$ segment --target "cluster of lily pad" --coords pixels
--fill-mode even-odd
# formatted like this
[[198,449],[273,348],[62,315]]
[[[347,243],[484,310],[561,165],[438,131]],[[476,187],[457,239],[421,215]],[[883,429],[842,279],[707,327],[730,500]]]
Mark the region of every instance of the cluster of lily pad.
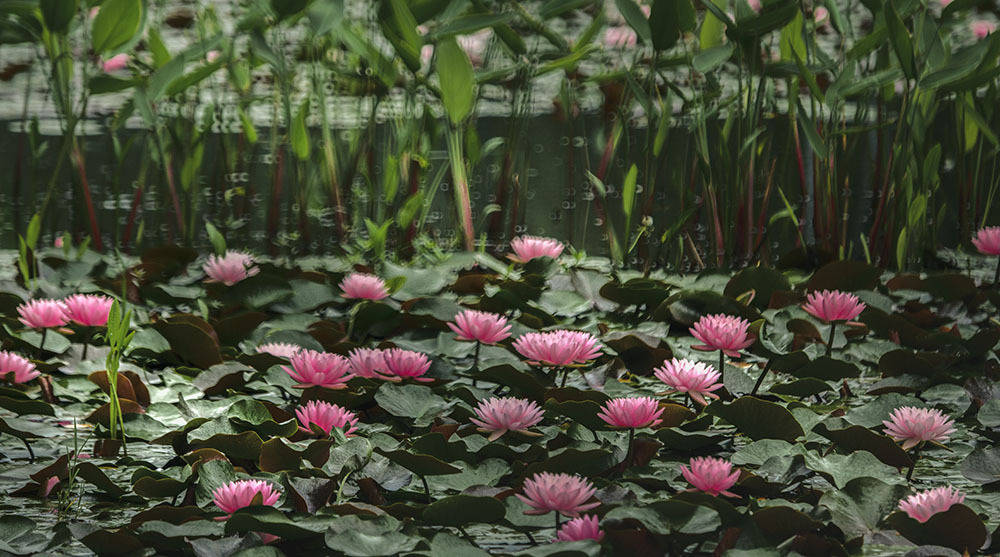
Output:
[[[565,256],[558,240],[522,236],[511,243],[510,263],[482,254],[451,255],[429,270],[384,262],[376,269],[328,258],[281,264],[235,251],[212,255],[200,263],[192,249],[160,248],[117,270],[89,251],[70,261],[61,252],[39,254],[43,298],[10,281],[0,299],[5,338],[0,356],[0,424],[7,476],[18,478],[3,501],[30,500],[35,516],[5,512],[2,550],[27,554],[79,543],[98,553],[154,552],[229,556],[259,545],[294,554],[310,550],[351,555],[526,553],[724,554],[728,551],[844,555],[885,546],[886,555],[929,544],[945,554],[990,551],[988,531],[997,520],[988,491],[1000,466],[1000,389],[996,389],[999,291],[986,273],[941,272],[923,275],[884,272],[862,262],[834,261],[815,270],[747,268],[732,275],[675,276],[612,271],[604,260]],[[136,332],[114,390],[103,367],[104,337],[112,292],[134,309]],[[987,228],[973,242],[984,255],[1000,256],[1000,228]],[[121,406],[124,438],[111,427],[111,391]],[[95,512],[103,505],[125,509],[124,521]],[[48,534],[33,526],[52,515]],[[82,276],[95,294],[78,294]]]

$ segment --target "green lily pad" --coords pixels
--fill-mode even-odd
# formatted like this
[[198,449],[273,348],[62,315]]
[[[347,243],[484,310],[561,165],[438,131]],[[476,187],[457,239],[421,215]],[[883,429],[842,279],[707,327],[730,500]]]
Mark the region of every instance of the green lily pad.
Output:
[[987,539],[987,531],[982,521],[976,513],[962,503],[951,506],[947,511],[937,513],[922,524],[900,511],[895,512],[886,519],[886,524],[914,543],[948,547],[963,553],[977,553]]
[[434,393],[432,389],[424,385],[387,383],[380,386],[374,397],[381,408],[394,416],[413,419],[413,424],[419,427],[429,424],[433,419],[447,413],[458,401],[448,401]]
[[453,474],[458,474],[463,470],[432,456],[410,452],[403,450],[385,451],[380,449],[375,449],[378,453],[409,470],[419,476],[429,476]]
[[392,517],[382,516],[367,520],[355,515],[349,515],[336,519],[325,534],[325,542],[328,547],[352,557],[372,557],[405,553],[415,549],[420,539],[402,532],[398,521]]
[[706,408],[707,413],[718,417],[733,425],[742,433],[754,440],[767,438],[780,439],[792,442],[805,434],[802,427],[789,410],[781,405],[750,396],[744,396],[730,403],[715,401]]
[[427,523],[443,526],[456,527],[479,523],[494,524],[502,520],[505,515],[506,510],[503,504],[493,497],[480,497],[468,495],[456,495],[436,501],[423,509],[423,518]]
[[832,520],[846,535],[848,539],[869,535],[879,530],[878,526],[884,517],[895,509],[899,500],[907,494],[908,490],[903,484],[888,484],[874,478],[860,477],[847,482],[841,489],[824,493],[818,505],[828,508],[832,516]]

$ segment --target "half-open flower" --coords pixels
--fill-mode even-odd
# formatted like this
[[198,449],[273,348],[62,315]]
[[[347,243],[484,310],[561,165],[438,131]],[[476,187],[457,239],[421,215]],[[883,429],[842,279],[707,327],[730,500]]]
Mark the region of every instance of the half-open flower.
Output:
[[952,420],[937,409],[928,409],[913,407],[901,407],[892,411],[889,420],[882,421],[885,427],[885,433],[898,442],[903,442],[902,449],[908,450],[924,442],[930,441],[940,443],[946,441],[955,430]]
[[490,345],[495,344],[509,337],[511,327],[508,323],[506,318],[498,314],[473,310],[465,310],[455,316],[455,322],[446,324],[456,333],[458,340],[469,341],[474,341]]
[[814,291],[807,295],[807,301],[802,307],[808,313],[825,322],[844,322],[853,320],[865,310],[866,306],[856,295],[836,290],[824,290],[822,291]]
[[66,325],[68,321],[66,314],[66,306],[63,301],[51,299],[34,299],[22,304],[18,306],[17,311],[19,315],[19,321],[29,328],[41,329]]
[[345,277],[339,285],[342,291],[343,298],[350,299],[380,300],[386,298],[389,294],[385,282],[380,278],[375,275],[355,272]]
[[731,357],[736,358],[740,356],[740,351],[755,343],[755,337],[749,333],[749,322],[742,318],[721,314],[703,316],[690,329],[690,333],[703,344],[691,346],[696,350],[711,351],[719,350]]
[[257,502],[262,505],[275,506],[280,496],[280,491],[274,489],[270,483],[262,480],[237,480],[225,484],[213,491],[213,499],[218,508],[228,514],[224,519],[238,510],[249,506],[255,502],[255,498],[259,498]]
[[566,522],[559,530],[557,536],[558,540],[563,542],[576,541],[591,539],[599,542],[603,539],[605,534],[600,528],[598,517],[593,515],[584,515]]
[[710,365],[685,359],[679,360],[675,358],[666,362],[661,367],[654,369],[654,375],[664,383],[675,391],[688,394],[694,401],[702,405],[707,405],[706,397],[717,399],[720,397],[712,392],[721,388],[720,373]]
[[532,364],[560,367],[584,364],[598,357],[601,352],[601,346],[595,337],[586,332],[563,330],[527,333],[517,338],[513,343],[513,347]]
[[430,382],[435,379],[428,377],[423,377],[425,373],[429,370],[431,363],[427,356],[422,353],[398,348],[395,348],[384,351],[383,356],[385,364],[385,370],[387,374],[398,380],[403,379],[412,379],[419,382]]
[[946,511],[956,504],[962,503],[965,498],[965,494],[949,486],[931,489],[907,497],[899,502],[898,508],[915,520],[922,523],[926,522],[935,514]]
[[385,351],[381,349],[360,348],[356,348],[349,353],[349,360],[352,371],[356,376],[371,379],[395,379],[386,375]]
[[588,502],[593,496],[596,490],[590,481],[580,476],[562,473],[558,474],[544,472],[536,474],[524,482],[523,494],[515,494],[518,498],[531,507],[525,514],[544,514],[554,511],[566,516],[574,517],[585,511],[589,510],[598,506],[600,502]]
[[533,401],[511,397],[499,398],[495,397],[480,402],[476,409],[477,418],[471,418],[470,421],[478,426],[480,431],[490,433],[489,440],[494,441],[509,431],[514,431],[528,435],[541,435],[527,430],[538,424],[544,415],[542,409]]
[[75,294],[64,299],[65,315],[70,321],[86,327],[101,327],[106,326],[114,299],[105,295],[85,294]]
[[298,388],[306,388],[312,386],[319,386],[334,389],[346,388],[346,383],[354,376],[350,371],[350,362],[341,355],[304,349],[291,356],[291,366],[282,366],[285,371],[295,380],[299,383]]
[[222,256],[210,255],[203,266],[203,270],[208,277],[207,281],[221,283],[227,286],[231,286],[247,278],[259,274],[259,269],[255,264],[253,257],[246,253],[234,251],[228,251]]
[[510,242],[510,246],[514,254],[507,256],[515,262],[524,263],[536,258],[543,257],[558,258],[564,249],[563,244],[552,238],[525,235],[514,239]]
[[613,427],[632,428],[654,427],[663,421],[659,418],[664,413],[657,400],[650,397],[622,397],[609,400],[603,405],[598,417]]
[[690,460],[690,467],[681,465],[680,469],[683,476],[694,488],[714,496],[722,495],[730,497],[738,497],[727,490],[739,480],[740,473],[738,469],[734,470],[731,462],[722,459],[711,457],[695,457]]
[[980,229],[972,240],[972,242],[979,252],[985,255],[991,255],[995,256],[1000,255],[1000,226],[988,227]]
[[41,374],[30,360],[12,352],[0,351],[0,378],[16,384],[25,383],[37,377]]
[[266,343],[264,344],[258,345],[256,349],[257,353],[265,353],[279,358],[290,359],[297,353],[303,349],[300,346],[288,343]]
[[336,428],[344,430],[345,436],[350,437],[356,432],[358,419],[355,413],[340,406],[322,401],[313,400],[295,409],[295,413],[300,423],[300,429],[308,433],[312,433],[314,425],[328,435]]

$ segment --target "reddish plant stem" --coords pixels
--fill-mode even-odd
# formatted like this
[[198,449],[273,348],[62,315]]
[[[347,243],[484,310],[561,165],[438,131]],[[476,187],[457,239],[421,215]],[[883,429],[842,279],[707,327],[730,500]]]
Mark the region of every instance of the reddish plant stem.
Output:
[[74,140],[73,151],[73,159],[77,168],[88,216],[90,223],[94,249],[99,252],[103,251],[103,246],[96,214],[89,185],[87,178],[84,160],[78,146]]
[[143,192],[143,185],[139,184],[135,191],[127,220],[126,227],[121,241],[123,249],[127,251],[134,226],[141,203]]
[[168,188],[171,196],[177,223],[178,234],[183,238],[185,235],[185,229],[183,213],[176,187],[175,182],[172,165],[172,155],[166,154],[164,158],[164,168],[166,176]]

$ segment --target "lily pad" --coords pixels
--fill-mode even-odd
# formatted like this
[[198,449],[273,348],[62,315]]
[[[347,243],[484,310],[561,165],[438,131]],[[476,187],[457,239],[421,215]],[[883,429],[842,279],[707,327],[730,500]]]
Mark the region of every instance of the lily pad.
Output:
[[754,440],[769,438],[793,441],[805,434],[802,427],[789,410],[781,405],[750,396],[744,396],[730,403],[719,401],[714,402],[705,409],[707,413],[718,417],[733,425],[742,433]]

